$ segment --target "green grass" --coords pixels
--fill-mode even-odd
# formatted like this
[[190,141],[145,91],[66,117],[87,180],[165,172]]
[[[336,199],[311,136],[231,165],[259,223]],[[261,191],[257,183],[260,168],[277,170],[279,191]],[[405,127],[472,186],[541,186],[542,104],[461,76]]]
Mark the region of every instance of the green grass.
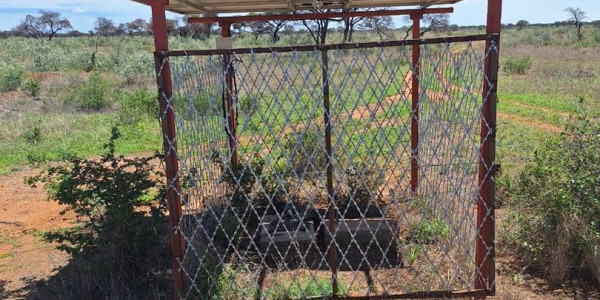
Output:
[[505,101],[500,101],[497,107],[500,112],[506,113],[540,121],[541,122],[553,125],[560,126],[566,121],[566,117],[563,113],[559,111],[558,113],[551,111],[538,109],[538,107],[522,106],[515,105],[509,102]]
[[547,96],[531,93],[516,94],[502,93],[498,96],[500,100],[498,109],[507,108],[509,105],[501,100],[514,101],[535,107],[544,108],[556,111],[560,113],[571,113],[576,111],[580,107],[578,96],[562,97],[557,95]]
[[[332,295],[333,293],[332,284],[329,278],[314,277],[309,275],[306,275],[302,277],[286,278],[282,278],[274,282],[274,284],[263,292],[263,297],[270,299],[297,299]],[[345,295],[349,293],[349,289],[346,283],[342,280],[338,280],[338,295]]]
[[535,150],[546,140],[557,133],[547,131],[514,123],[506,120],[500,120],[498,127],[497,146],[497,156],[499,161],[502,165],[503,170],[511,174],[518,170],[533,159]]
[[[114,114],[106,113],[100,114],[68,113],[61,113],[50,116],[36,115],[27,115],[20,117],[1,119],[2,125],[13,128],[0,137],[0,174],[7,174],[15,170],[18,166],[30,164],[36,165],[50,161],[58,161],[66,159],[72,156],[83,157],[95,156],[104,153],[103,147],[110,134],[111,127],[117,124],[117,119]],[[136,153],[147,151],[159,150],[161,146],[160,131],[157,121],[145,120],[135,125],[121,127],[122,137],[118,143],[118,148],[123,154]],[[39,143],[30,144],[24,136],[26,132],[32,130],[33,126],[38,126],[40,133]],[[37,125],[30,125],[30,119],[38,119]]]

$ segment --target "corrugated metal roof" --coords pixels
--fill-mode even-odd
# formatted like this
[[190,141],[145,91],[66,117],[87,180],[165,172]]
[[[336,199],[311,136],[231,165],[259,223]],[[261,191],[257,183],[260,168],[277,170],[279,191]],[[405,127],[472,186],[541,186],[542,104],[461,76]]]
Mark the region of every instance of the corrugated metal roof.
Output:
[[[290,12],[311,11],[327,9],[379,8],[388,7],[416,6],[427,7],[435,5],[454,4],[463,0],[169,0],[169,5],[167,5],[167,10],[177,13],[189,15],[194,15],[198,14],[207,15],[217,15],[223,13],[278,12]],[[141,3],[145,3],[145,0],[132,0]]]

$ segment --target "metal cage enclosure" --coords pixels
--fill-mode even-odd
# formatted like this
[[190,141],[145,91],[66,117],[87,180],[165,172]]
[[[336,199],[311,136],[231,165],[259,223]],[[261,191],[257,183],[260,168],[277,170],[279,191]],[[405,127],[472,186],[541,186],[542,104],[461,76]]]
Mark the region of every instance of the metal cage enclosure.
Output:
[[395,298],[472,296],[494,293],[493,261],[493,193],[496,84],[498,57],[498,35],[489,35],[367,43],[222,50],[166,51],[155,52],[161,109],[169,181],[170,205],[173,250],[176,256],[174,270],[181,298],[227,299],[364,298],[372,297]]

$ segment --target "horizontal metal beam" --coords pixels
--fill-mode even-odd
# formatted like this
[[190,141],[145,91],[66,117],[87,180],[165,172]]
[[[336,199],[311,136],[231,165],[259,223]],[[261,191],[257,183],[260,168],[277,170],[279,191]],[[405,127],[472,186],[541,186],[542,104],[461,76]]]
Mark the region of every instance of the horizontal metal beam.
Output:
[[219,16],[196,17],[188,18],[188,23],[225,23],[248,22],[281,21],[319,20],[322,19],[341,18],[348,17],[375,17],[386,16],[409,15],[417,13],[424,14],[442,14],[451,13],[455,10],[451,7],[446,8],[413,9],[393,10],[360,11],[346,12],[311,13],[305,14],[286,14],[237,16],[217,17]]
[[321,45],[284,46],[276,47],[247,48],[225,49],[191,50],[167,51],[161,51],[155,52],[155,56],[164,57],[191,56],[204,56],[230,54],[249,54],[299,52],[335,50],[356,49],[406,46],[432,44],[443,44],[461,42],[482,41],[497,39],[497,35],[477,35],[435,38],[412,40],[405,40],[385,41],[358,43],[348,43]]
[[[418,299],[441,298],[473,298],[489,296],[493,296],[495,294],[487,290],[478,289],[480,290],[460,291],[440,291],[418,292],[384,295],[362,296],[347,296],[331,297],[327,297],[327,299],[338,300],[352,300],[393,299]],[[314,297],[306,299],[312,300],[323,299],[323,297]]]

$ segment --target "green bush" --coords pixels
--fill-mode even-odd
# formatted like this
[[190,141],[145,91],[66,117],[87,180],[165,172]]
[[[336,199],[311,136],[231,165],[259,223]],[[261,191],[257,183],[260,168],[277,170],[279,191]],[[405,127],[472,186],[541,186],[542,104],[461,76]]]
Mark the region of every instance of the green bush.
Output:
[[29,150],[29,151],[26,156],[26,157],[28,164],[34,167],[38,167],[39,165],[44,163],[48,161],[48,157],[45,151],[42,150],[38,148],[36,148]]
[[412,243],[419,244],[433,244],[442,239],[447,237],[449,233],[449,230],[447,226],[440,218],[435,218],[432,220],[425,219],[419,222],[412,225],[410,229],[408,241]]
[[[40,175],[25,179],[29,184],[44,183],[49,199],[66,206],[68,210],[74,212],[76,217],[76,226],[46,233],[45,239],[58,243],[60,249],[72,254],[74,258],[82,260],[93,273],[95,285],[105,293],[114,292],[116,283],[123,292],[136,288],[146,289],[148,284],[156,281],[158,272],[164,272],[159,262],[164,255],[162,243],[166,229],[164,217],[166,191],[161,179],[162,173],[154,171],[154,167],[150,163],[156,156],[129,158],[115,155],[115,142],[120,136],[118,129],[113,127],[110,140],[104,147],[109,151],[100,159],[83,159],[71,158],[67,164],[50,168]],[[74,278],[75,283],[80,279]]]
[[327,155],[324,142],[321,140],[324,130],[322,130],[316,125],[309,125],[305,130],[297,135],[293,134],[285,136],[282,143],[285,150],[290,161],[289,164],[292,169],[288,175],[292,177],[297,176],[301,178],[316,180],[324,170],[327,163]]
[[108,81],[102,78],[102,76],[97,72],[93,72],[90,76],[87,81],[72,88],[66,96],[64,104],[71,105],[80,110],[87,111],[99,111],[110,106],[110,86]]
[[336,198],[338,206],[343,207],[348,204],[349,204],[351,199],[358,205],[367,206],[372,200],[376,200],[380,186],[384,183],[384,179],[374,164],[369,164],[362,162],[358,162],[356,166],[351,166],[345,171],[346,175],[345,177],[348,190],[344,193],[340,197]]
[[537,269],[553,284],[560,284],[570,275],[594,274],[594,280],[599,282],[600,258],[600,153],[600,120],[582,115],[571,119],[564,133],[557,138],[549,141],[535,153],[535,162],[523,170],[510,186],[510,191],[505,192],[509,197],[507,205],[509,210],[504,228],[504,237],[510,250],[516,249],[523,261]]
[[42,133],[40,127],[37,125],[32,126],[34,127],[28,128],[28,129],[23,135],[23,137],[28,144],[33,145],[38,144],[42,139]]
[[24,92],[29,96],[32,97],[37,97],[40,95],[41,89],[41,80],[40,80],[36,78],[29,78],[22,84],[21,89]]
[[120,98],[117,112],[120,122],[124,124],[136,124],[142,119],[151,117],[154,118],[158,118],[159,110],[159,103],[157,99],[157,92],[152,92],[146,88],[141,88],[129,93],[123,93]]
[[524,56],[522,57],[513,57],[507,58],[504,65],[504,69],[508,74],[515,75],[523,75],[532,68],[533,61],[530,56]]
[[7,67],[0,70],[0,92],[4,92],[15,91],[20,87],[22,83],[25,78],[25,73],[22,67],[11,66],[13,67]]

